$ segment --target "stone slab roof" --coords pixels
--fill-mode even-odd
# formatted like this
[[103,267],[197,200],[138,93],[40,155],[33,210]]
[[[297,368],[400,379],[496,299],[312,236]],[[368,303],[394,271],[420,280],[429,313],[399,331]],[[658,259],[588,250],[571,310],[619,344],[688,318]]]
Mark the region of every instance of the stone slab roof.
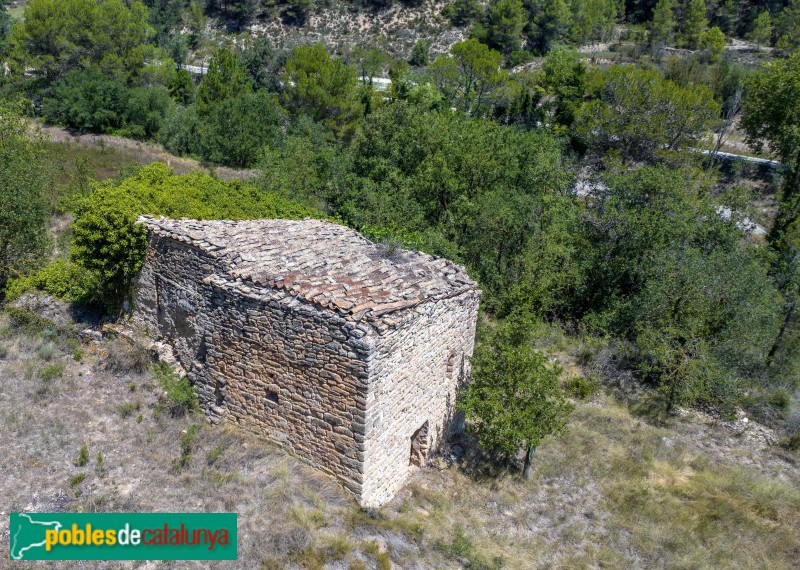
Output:
[[427,300],[451,297],[470,290],[477,290],[477,284],[469,278],[464,268],[445,259],[401,249],[391,250],[373,242],[351,229],[327,221],[270,219],[243,221],[219,221],[175,220],[143,216],[138,220],[145,224],[150,232],[198,247],[224,264],[227,278],[241,284],[243,290],[248,284],[280,290],[358,320],[365,317],[371,319],[416,305]]

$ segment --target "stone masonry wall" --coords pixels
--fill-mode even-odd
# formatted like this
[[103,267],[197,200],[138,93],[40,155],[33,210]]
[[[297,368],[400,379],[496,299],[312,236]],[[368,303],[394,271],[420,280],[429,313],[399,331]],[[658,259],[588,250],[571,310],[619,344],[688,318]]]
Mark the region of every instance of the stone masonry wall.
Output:
[[157,338],[168,343],[195,386],[204,408],[213,419],[227,418],[286,447],[325,472],[335,476],[358,497],[362,493],[366,391],[371,348],[367,325],[357,325],[277,290],[242,291],[241,284],[216,278],[216,263],[194,247],[163,237],[153,237],[137,287],[134,322]]
[[428,454],[453,432],[462,429],[463,421],[455,410],[457,391],[469,375],[468,358],[472,356],[479,297],[479,292],[471,291],[452,298],[426,303],[404,312],[402,322],[384,332],[376,340],[376,351],[367,400],[367,436],[362,503],[368,505],[380,505],[392,498],[416,467],[410,464],[412,436],[427,422],[427,446]]

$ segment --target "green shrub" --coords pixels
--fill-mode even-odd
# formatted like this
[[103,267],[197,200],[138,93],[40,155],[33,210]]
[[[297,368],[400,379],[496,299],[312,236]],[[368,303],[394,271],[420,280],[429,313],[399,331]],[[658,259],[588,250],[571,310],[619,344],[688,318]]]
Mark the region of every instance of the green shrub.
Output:
[[78,457],[74,460],[74,465],[80,467],[87,465],[89,461],[89,453],[87,444],[83,444],[79,451]]
[[584,376],[572,376],[567,379],[564,384],[564,389],[567,394],[574,398],[581,400],[585,400],[595,393],[599,388],[599,384],[596,378],[592,377],[588,378]]
[[81,473],[69,478],[69,484],[72,489],[73,488],[77,487],[79,485],[86,479],[87,475],[85,473]]
[[15,300],[25,293],[34,290],[42,291],[64,300],[74,302],[93,302],[97,289],[97,281],[95,275],[82,267],[68,260],[56,259],[33,274],[9,281],[6,292],[7,300]]
[[800,430],[798,432],[784,439],[782,443],[783,447],[787,449],[792,451],[796,451],[800,450]]
[[166,393],[168,404],[168,410],[173,417],[177,417],[182,416],[188,413],[199,411],[199,402],[196,394],[187,377],[179,378],[168,364],[164,363],[159,363],[154,369],[155,378]]
[[141,408],[141,402],[137,401],[138,402],[127,402],[121,405],[119,411],[122,417],[126,418],[132,415]]
[[45,366],[40,370],[39,375],[40,378],[43,382],[48,383],[55,379],[63,376],[65,370],[65,366],[60,363],[52,363]]
[[194,443],[199,427],[197,424],[192,424],[181,437],[179,443],[181,452],[180,457],[173,460],[173,467],[177,472],[189,465],[191,461]]

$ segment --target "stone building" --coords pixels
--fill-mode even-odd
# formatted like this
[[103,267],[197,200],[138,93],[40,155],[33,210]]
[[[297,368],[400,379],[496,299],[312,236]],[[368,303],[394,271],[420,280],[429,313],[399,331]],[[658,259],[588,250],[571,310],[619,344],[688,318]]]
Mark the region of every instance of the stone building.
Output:
[[133,322],[166,345],[189,376],[211,421],[226,419],[276,441],[316,467],[338,478],[365,506],[377,506],[389,500],[404,483],[415,464],[424,464],[428,453],[462,423],[455,412],[456,392],[466,379],[473,346],[480,291],[461,266],[425,254],[376,245],[353,230],[326,221],[310,220],[203,221],[142,218],[150,233],[147,256],[137,284]]

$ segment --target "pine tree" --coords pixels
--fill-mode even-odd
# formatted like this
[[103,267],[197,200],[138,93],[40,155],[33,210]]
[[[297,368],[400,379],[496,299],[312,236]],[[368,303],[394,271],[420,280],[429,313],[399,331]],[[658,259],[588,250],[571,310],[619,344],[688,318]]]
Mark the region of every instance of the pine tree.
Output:
[[753,28],[748,36],[748,38],[756,44],[758,51],[765,44],[769,44],[772,33],[772,20],[769,11],[765,10],[755,19]]
[[655,7],[653,14],[653,18],[650,24],[650,29],[649,44],[654,51],[659,51],[673,43],[676,24],[676,21],[674,16],[675,0],[659,0]]
[[708,23],[706,16],[706,9],[705,0],[687,0],[682,30],[682,38],[685,45],[691,49],[697,49],[703,32],[706,28]]

